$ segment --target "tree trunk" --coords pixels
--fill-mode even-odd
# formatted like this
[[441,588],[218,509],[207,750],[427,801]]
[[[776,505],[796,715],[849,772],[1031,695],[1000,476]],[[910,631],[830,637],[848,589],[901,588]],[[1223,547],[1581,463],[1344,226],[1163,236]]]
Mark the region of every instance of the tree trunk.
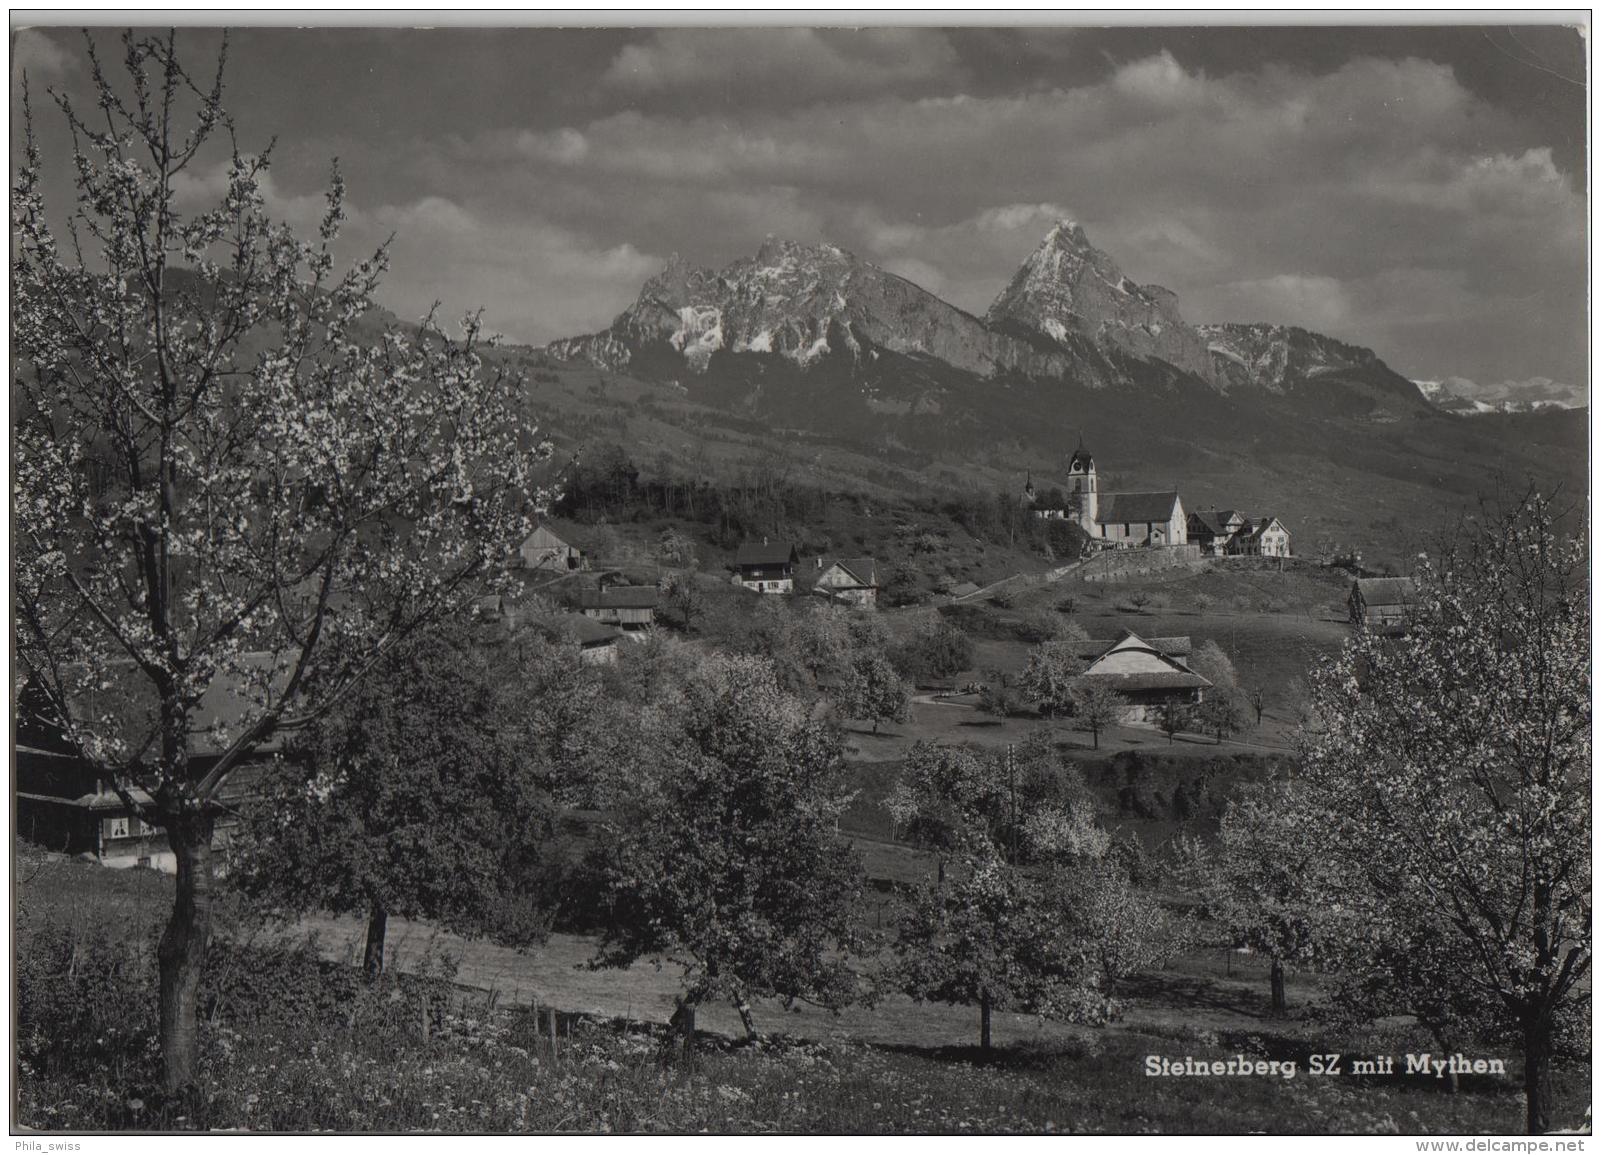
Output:
[[1282,961],[1276,957],[1272,960],[1270,975],[1271,997],[1271,1013],[1273,1017],[1283,1017],[1287,1011],[1284,971]]
[[163,822],[176,862],[176,893],[172,914],[158,946],[160,1015],[160,1039],[163,1064],[163,1088],[175,1093],[195,1081],[198,1052],[198,1008],[201,971],[210,934],[214,891],[214,873],[211,849],[212,817],[208,814],[184,813]]
[[990,998],[987,992],[981,993],[980,999],[981,1021],[981,1049],[986,1053],[990,1051],[992,1046],[992,1033],[991,1029],[992,1011]]
[[[1419,1021],[1426,1025],[1440,1050],[1443,1055],[1449,1056],[1453,1053],[1451,1045],[1438,1022],[1425,1020],[1420,1017]],[[1461,1088],[1458,1073],[1454,1070],[1447,1070],[1445,1074],[1446,1089],[1449,1094],[1457,1094]]]
[[669,1031],[663,1042],[663,1054],[669,1054],[675,1050],[687,1055],[692,1048],[695,1031],[696,1002],[681,999],[669,1021]]
[[1093,749],[1098,750],[1099,746],[1098,742],[1099,738],[1099,727],[1092,727],[1092,733]]
[[1549,1026],[1542,1021],[1524,1027],[1524,1082],[1527,1110],[1527,1134],[1540,1134],[1551,1130],[1551,1108],[1553,1097],[1551,1062],[1551,1042]]
[[371,905],[366,937],[363,968],[368,981],[374,981],[382,974],[384,967],[384,954],[388,912],[375,900]]

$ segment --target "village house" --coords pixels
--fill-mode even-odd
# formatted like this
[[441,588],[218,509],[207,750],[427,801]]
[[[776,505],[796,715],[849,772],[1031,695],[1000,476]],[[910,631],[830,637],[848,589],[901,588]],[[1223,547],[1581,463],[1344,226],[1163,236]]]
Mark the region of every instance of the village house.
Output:
[[794,571],[798,562],[798,553],[791,543],[770,544],[765,538],[762,543],[746,543],[741,545],[734,558],[735,583],[759,593],[792,593],[794,588]]
[[1393,633],[1404,632],[1407,622],[1417,603],[1416,589],[1412,579],[1404,577],[1359,578],[1354,581],[1349,597],[1350,620],[1353,625]]
[[814,592],[831,600],[861,608],[875,609],[879,586],[878,573],[875,560],[871,558],[837,560],[826,567],[815,583]]
[[1188,518],[1188,536],[1190,541],[1198,545],[1203,555],[1216,557],[1237,556],[1292,557],[1289,532],[1278,517],[1252,518],[1236,510],[1208,510],[1191,513]]
[[580,610],[585,617],[616,628],[629,635],[642,635],[649,632],[655,625],[655,615],[661,595],[655,586],[612,586],[606,588],[580,590],[578,597]]
[[1237,510],[1205,510],[1190,513],[1187,520],[1187,534],[1189,540],[1197,545],[1204,556],[1220,557],[1226,555],[1229,545],[1242,530],[1247,522],[1245,516]]
[[523,569],[553,572],[568,572],[580,570],[584,565],[584,553],[555,534],[548,526],[540,525],[523,541],[518,550],[520,564]]
[[[25,684],[17,694],[14,772],[16,833],[55,852],[80,855],[112,868],[147,867],[171,873],[177,866],[165,834],[159,827],[145,823],[48,720],[38,688]],[[192,713],[191,768],[203,776],[239,730],[249,701],[237,679],[218,677]],[[120,664],[107,687],[86,693],[69,708],[89,714],[110,711],[138,726],[154,725],[155,698],[148,680],[126,663]],[[238,825],[238,806],[252,796],[271,761],[283,752],[280,739],[264,741],[251,761],[236,767],[224,781],[218,798],[223,808],[215,821],[212,846],[226,847]],[[127,792],[135,802],[145,806],[152,800],[144,790],[135,787]],[[247,662],[261,667],[270,660],[266,655],[247,655]]]
[[1275,515],[1266,518],[1248,519],[1246,527],[1234,540],[1232,552],[1242,556],[1292,557],[1289,532]]
[[1200,703],[1211,682],[1189,669],[1187,659],[1192,647],[1188,637],[1154,638],[1148,641],[1127,630],[1115,641],[1084,642],[1079,655],[1089,662],[1079,679],[1099,681],[1117,691],[1124,701],[1123,721],[1157,721],[1169,702],[1188,707]]

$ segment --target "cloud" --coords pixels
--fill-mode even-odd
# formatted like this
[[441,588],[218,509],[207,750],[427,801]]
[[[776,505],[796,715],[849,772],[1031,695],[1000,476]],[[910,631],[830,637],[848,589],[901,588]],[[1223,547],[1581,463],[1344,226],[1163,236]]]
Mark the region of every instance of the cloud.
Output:
[[1343,283],[1331,277],[1284,273],[1269,277],[1233,282],[1219,288],[1218,299],[1230,302],[1234,315],[1269,322],[1293,325],[1319,330],[1338,332],[1348,323],[1352,309],[1351,297]]
[[1142,104],[1180,108],[1205,102],[1213,93],[1201,75],[1188,73],[1167,50],[1122,66],[1113,75],[1110,87]]
[[22,29],[15,33],[12,43],[12,70],[14,78],[26,73],[30,84],[53,81],[76,69],[76,58],[42,30]]
[[542,220],[488,217],[446,198],[430,196],[402,205],[383,205],[370,212],[378,231],[367,230],[369,241],[380,239],[378,233],[392,231],[391,268],[382,299],[403,316],[418,317],[439,300],[445,316],[483,307],[486,326],[515,340],[537,343],[603,326],[637,295],[640,284],[664,264],[664,259],[626,244],[598,244],[572,231]]
[[[1428,60],[1356,57],[1315,69],[1278,63],[1192,68],[1167,49],[1087,63],[1074,36],[1043,45],[1060,64],[1030,66],[1028,78],[1008,85],[1004,65],[1033,33],[969,38],[936,30],[676,29],[634,34],[597,52],[599,82],[571,98],[383,150],[353,133],[336,150],[364,161],[348,169],[367,239],[396,224],[408,240],[407,301],[438,279],[446,297],[488,303],[514,334],[541,338],[603,327],[668,251],[713,267],[755,250],[766,233],[835,242],[980,314],[1058,217],[1073,217],[1133,280],[1173,288],[1189,321],[1260,320],[1303,324],[1372,348],[1409,376],[1521,381],[1540,374],[1565,382],[1586,376],[1586,191],[1530,126],[1462,85],[1451,68]],[[285,193],[316,184],[307,158],[288,154],[268,200],[294,220],[321,215],[320,197]],[[477,288],[463,252],[480,254]]]
[[883,220],[870,213],[859,214],[855,224],[863,242],[863,255],[972,313],[982,315],[1025,256],[1035,248],[1054,223],[1075,214],[1054,202],[987,206],[966,219],[940,225]]
[[[257,183],[267,214],[275,220],[288,225],[302,235],[315,233],[327,211],[326,191],[290,195],[281,189],[271,169],[266,169],[257,174]],[[219,161],[203,168],[190,167],[178,172],[172,179],[176,207],[183,214],[198,214],[218,207],[227,195],[230,167],[228,162]],[[364,222],[360,209],[347,198],[344,207],[347,228],[360,227]]]
[[[486,326],[511,338],[538,343],[602,325],[634,298],[642,281],[662,266],[663,259],[626,243],[595,243],[577,231],[526,213],[488,215],[448,196],[428,195],[400,203],[358,204],[361,188],[353,188],[345,203],[346,217],[335,250],[341,260],[366,258],[390,237],[390,270],[377,297],[404,319],[418,319],[438,302],[447,318],[484,307]],[[258,180],[268,214],[304,237],[314,236],[327,202],[322,192],[297,194],[284,191],[269,170]],[[226,193],[228,166],[220,163],[179,173],[174,182],[178,207],[184,214],[207,210]]]
[[695,93],[731,103],[792,105],[799,100],[833,100],[871,92],[898,91],[948,80],[959,61],[948,39],[939,30],[907,28],[836,30],[805,28],[666,29],[651,33],[645,41],[623,47],[603,74],[601,84],[631,95],[652,96]]

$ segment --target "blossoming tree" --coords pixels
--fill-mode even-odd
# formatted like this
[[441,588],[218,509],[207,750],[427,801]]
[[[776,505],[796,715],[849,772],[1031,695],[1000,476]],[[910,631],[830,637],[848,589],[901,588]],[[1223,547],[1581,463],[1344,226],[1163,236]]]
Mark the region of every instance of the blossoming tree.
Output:
[[[1352,898],[1371,909],[1372,951],[1352,965],[1382,968],[1385,950],[1409,935],[1424,933],[1439,938],[1429,969],[1434,985],[1447,984],[1460,994],[1433,1001],[1482,1008],[1487,996],[1523,1052],[1528,1129],[1541,1132],[1551,1127],[1551,1059],[1564,1019],[1589,1000],[1583,980],[1591,964],[1590,763],[1591,705],[1587,544],[1559,534],[1552,502],[1531,491],[1505,508],[1488,507],[1461,527],[1438,559],[1423,559],[1415,576],[1418,601],[1404,637],[1361,631],[1313,679],[1314,720],[1303,730],[1304,783],[1310,819],[1306,832],[1335,862]],[[1392,996],[1419,985],[1403,975],[1388,984]]]
[[629,790],[618,801],[595,857],[609,912],[595,966],[618,967],[646,958],[680,967],[683,987],[675,1022],[691,1032],[695,1008],[709,1000],[726,999],[736,1007],[749,1037],[756,1036],[751,1000],[775,996],[837,1008],[865,994],[854,960],[864,943],[855,916],[863,882],[860,861],[836,823],[848,803],[838,730],[812,719],[804,702],[781,689],[771,662],[758,656],[707,656],[693,659],[676,682],[663,682],[652,705],[641,710],[628,749],[617,751],[626,761]]
[[896,980],[914,999],[979,1006],[981,1048],[991,1048],[993,1011],[1019,1011],[1075,1022],[1099,1022],[1115,1012],[1114,985],[1130,974],[1160,963],[1182,940],[1181,928],[1140,891],[1110,854],[1111,839],[1095,820],[1094,799],[1071,767],[1059,764],[1048,741],[1027,743],[996,761],[973,749],[917,743],[909,753],[903,776],[885,803],[898,829],[938,856],[937,874],[916,889],[898,926]]
[[[270,155],[241,152],[223,102],[222,60],[212,81],[198,83],[179,61],[175,34],[159,38],[125,35],[125,77],[116,84],[88,45],[97,106],[90,113],[56,97],[74,141],[75,204],[47,206],[31,105],[24,103],[27,139],[13,194],[14,624],[19,661],[44,713],[136,816],[165,830],[178,866],[175,905],[159,947],[163,1084],[176,1091],[195,1077],[197,989],[214,903],[211,840],[224,781],[274,737],[303,728],[328,711],[403,639],[461,599],[524,535],[530,472],[541,452],[520,412],[521,382],[486,367],[476,318],[454,339],[429,318],[416,328],[378,331],[367,315],[386,260],[383,251],[336,276],[332,247],[346,209],[336,169],[317,238],[307,242],[268,218],[262,186]],[[179,195],[188,173],[220,153],[226,175],[220,202],[186,214]],[[198,740],[197,706],[214,685],[238,697],[237,721]]]

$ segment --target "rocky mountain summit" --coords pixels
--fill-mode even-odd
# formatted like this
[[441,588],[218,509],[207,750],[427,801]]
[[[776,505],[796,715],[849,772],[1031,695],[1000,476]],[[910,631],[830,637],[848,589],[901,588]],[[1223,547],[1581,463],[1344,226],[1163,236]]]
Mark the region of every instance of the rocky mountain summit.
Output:
[[1455,378],[1442,380],[1417,380],[1413,382],[1423,396],[1436,407],[1444,411],[1464,416],[1480,416],[1488,414],[1517,414],[1546,412],[1580,407],[1570,402],[1551,398],[1487,400],[1469,395],[1475,388],[1473,382]]
[[1116,348],[1143,359],[1157,358],[1208,381],[1213,375],[1205,339],[1181,318],[1175,293],[1158,285],[1138,285],[1125,276],[1108,255],[1091,245],[1081,225],[1060,220],[1026,260],[989,309],[985,319],[996,328],[1021,327],[1063,343],[1071,333],[1087,338],[1103,348]]
[[602,334],[559,341],[549,347],[554,356],[583,358],[619,370],[650,345],[665,345],[680,354],[692,372],[704,372],[715,352],[779,355],[804,366],[835,352],[864,358],[875,348],[931,355],[958,367],[986,375],[997,370],[991,337],[981,322],[917,286],[831,245],[807,245],[769,237],[755,256],[740,259],[720,271],[690,266],[675,254],[663,272],[646,282],[637,301]]
[[1327,373],[1387,368],[1372,350],[1352,345],[1297,327],[1254,323],[1198,325],[1198,333],[1206,343],[1215,379],[1222,388],[1253,387],[1281,394]]

